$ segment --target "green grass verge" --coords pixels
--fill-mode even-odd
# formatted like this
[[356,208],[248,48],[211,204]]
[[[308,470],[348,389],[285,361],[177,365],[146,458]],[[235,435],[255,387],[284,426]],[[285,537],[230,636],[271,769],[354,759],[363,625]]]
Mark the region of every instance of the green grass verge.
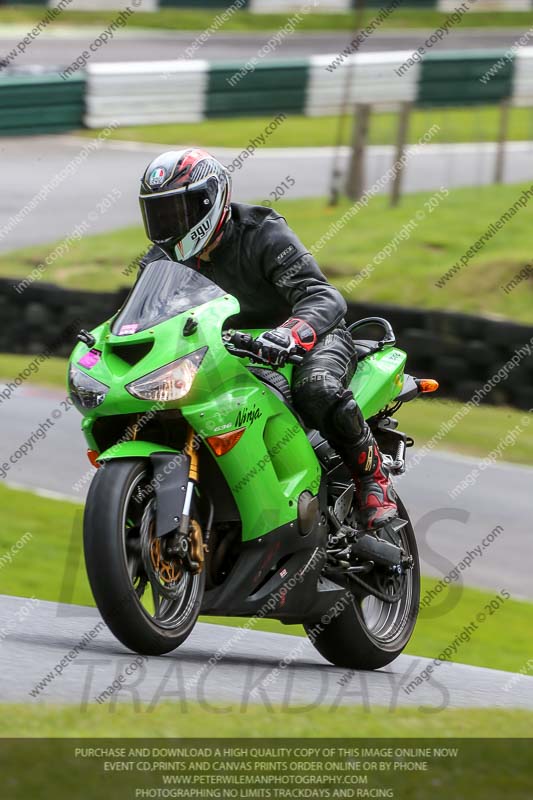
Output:
[[[414,307],[448,309],[483,314],[493,314],[529,323],[533,322],[533,307],[531,302],[532,280],[522,280],[513,291],[506,293],[501,289],[531,261],[531,229],[529,208],[521,209],[442,289],[434,285],[486,230],[490,223],[500,218],[530,184],[454,189],[431,213],[428,206],[429,193],[407,194],[398,207],[390,209],[388,197],[381,195],[373,197],[367,206],[351,217],[318,253],[317,257],[328,278],[343,291],[347,299],[397,304]],[[132,282],[133,276],[124,276],[124,269],[148,246],[142,228],[134,227],[95,236],[88,236],[73,244],[63,258],[57,260],[43,274],[43,279],[66,286],[96,290],[112,290]],[[311,246],[352,207],[345,198],[337,207],[327,207],[323,197],[300,200],[282,200],[276,206],[307,246]],[[55,246],[51,244],[26,248],[0,256],[0,276],[23,278],[45,259]],[[396,251],[375,265],[372,260],[387,245],[394,240]],[[352,290],[349,282],[369,265],[374,270]],[[404,226],[410,223],[411,235],[404,236]],[[284,176],[273,175],[273,186]]]
[[[498,446],[503,433],[519,425],[523,428],[524,417],[527,412],[505,407],[498,407],[485,405],[473,410],[437,444],[437,449],[454,451],[466,455],[484,457]],[[440,400],[438,396],[430,399],[422,399],[403,405],[397,414],[401,429],[409,432],[415,439],[414,453],[419,449],[437,433],[442,423],[452,418],[462,404],[454,401]],[[533,465],[533,430],[527,426],[513,445],[505,450],[502,461]]]
[[[54,388],[66,389],[67,358],[50,357],[39,366],[38,372],[33,373],[28,379],[28,385],[36,385]],[[11,381],[24,371],[28,364],[32,360],[32,356],[19,354],[0,353],[0,380]]]
[[[229,147],[241,149],[271,122],[271,117],[238,117],[240,118],[206,120],[201,123],[165,124],[122,127],[115,129],[109,138],[177,146]],[[489,142],[497,141],[500,111],[496,106],[443,109],[439,108],[417,109],[413,111],[409,124],[408,141],[415,144],[433,124],[439,124],[439,130],[432,139],[432,143]],[[337,143],[338,129],[338,117],[333,116],[314,118],[290,114],[273,135],[265,140],[264,148],[291,147],[313,147],[330,146]],[[370,120],[369,144],[374,145],[394,144],[396,140],[398,119],[396,112],[374,113]],[[508,139],[522,141],[533,139],[533,110],[528,108],[513,108],[510,113]],[[351,118],[344,120],[341,142],[347,146],[351,141],[352,133]],[[91,138],[100,132],[93,130],[81,130],[79,134]]]
[[[87,605],[93,604],[85,573],[81,551],[81,507],[0,486],[0,552],[4,553],[28,531],[33,537],[2,571],[2,594],[33,596],[46,600]],[[459,647],[453,661],[518,672],[527,660],[530,649],[531,604],[510,599],[481,625],[472,638]],[[476,616],[496,593],[455,586],[439,595],[439,602],[421,611],[415,634],[407,651],[412,654],[436,658]],[[253,629],[303,636],[303,629],[299,626],[284,626],[275,620],[259,620]],[[241,626],[247,623],[242,619],[203,618],[207,621]],[[423,579],[422,593],[435,584],[435,579]],[[40,562],[41,568],[32,569],[27,566]]]
[[[485,457],[500,441],[502,431],[510,430],[520,424],[525,412],[511,408],[485,405],[474,409],[454,428],[437,443],[437,449],[453,451],[477,457]],[[421,399],[403,406],[397,414],[401,428],[407,430],[415,439],[417,447],[421,447],[435,435],[443,422],[453,417],[461,405],[458,401],[441,400],[437,397]],[[51,358],[43,363],[38,373],[28,379],[28,384],[34,386],[40,385],[64,389],[67,366],[67,359]],[[533,428],[526,428],[519,439],[505,451],[504,460],[515,463],[533,465]],[[29,360],[29,356],[0,353],[0,381],[11,381],[24,370]]]
[[214,717],[213,711],[194,703],[180,704],[178,714],[176,703],[162,702],[152,714],[144,708],[135,709],[128,703],[106,706],[91,705],[82,711],[76,706],[56,706],[0,705],[3,737],[41,737],[62,738],[67,731],[69,737],[205,737],[207,732],[217,737],[275,738],[284,737],[399,737],[477,737],[526,738],[531,736],[533,713],[519,710],[505,711],[493,709],[448,709],[436,713],[432,710],[404,709],[393,711],[378,707],[367,710],[357,706],[314,709],[291,707],[290,711],[274,707],[271,712],[260,706],[250,706],[244,710],[237,709],[232,713],[219,713]]
[[[318,254],[318,259],[328,277],[344,294],[348,300],[378,302],[414,307],[456,310],[484,315],[493,314],[526,322],[532,322],[531,282],[524,281],[513,291],[507,294],[502,289],[531,259],[529,214],[527,208],[517,214],[441,289],[435,284],[465,253],[487,229],[490,223],[497,220],[515,202],[527,184],[453,189],[432,212],[428,210],[428,193],[417,193],[405,195],[397,208],[390,208],[386,195],[375,196],[366,207],[352,217],[326,244]],[[336,207],[328,208],[318,199],[281,201],[276,207],[286,217],[305,243],[312,245],[352,207],[346,198]],[[351,281],[366,268],[371,275],[351,289]],[[393,242],[391,256],[380,255],[381,262],[372,261],[383,248]],[[407,224],[412,233],[404,233]]]
[[94,605],[82,560],[82,507],[72,503],[53,500],[26,492],[7,488],[0,483],[0,553],[4,553],[29,532],[32,538],[13,556],[12,562],[2,568],[1,593],[83,605]]
[[[136,12],[127,22],[129,28],[155,28],[180,31],[191,30],[201,31],[213,24],[213,18],[224,9],[205,10],[195,9],[192,1],[189,9],[162,9],[156,12]],[[287,24],[287,14],[253,14],[246,11],[238,11],[231,16],[229,20],[222,25],[221,30],[227,32],[275,32]],[[412,8],[396,10],[380,27],[380,32],[394,29],[417,28],[433,29],[439,26],[448,18],[448,14],[425,9]],[[533,23],[533,13],[528,12],[482,12],[463,16],[460,27],[516,27],[525,29]],[[355,15],[348,13],[312,13],[305,15],[298,27],[298,31],[318,31],[327,30],[352,32],[355,24]],[[116,12],[111,11],[63,11],[55,25],[98,25],[106,28],[116,17]],[[9,5],[2,8],[1,24],[26,24],[30,26],[44,17],[43,7],[38,5],[30,6]],[[365,11],[364,25],[376,16],[378,9]]]

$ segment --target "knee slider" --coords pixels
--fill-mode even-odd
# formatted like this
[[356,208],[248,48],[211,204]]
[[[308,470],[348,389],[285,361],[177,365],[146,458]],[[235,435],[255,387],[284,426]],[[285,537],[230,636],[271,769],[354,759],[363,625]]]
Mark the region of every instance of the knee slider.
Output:
[[365,423],[363,415],[350,390],[345,390],[336,400],[334,404],[329,408],[325,416],[325,430],[324,435],[329,439],[333,440],[346,439],[352,442],[360,439],[364,432]]

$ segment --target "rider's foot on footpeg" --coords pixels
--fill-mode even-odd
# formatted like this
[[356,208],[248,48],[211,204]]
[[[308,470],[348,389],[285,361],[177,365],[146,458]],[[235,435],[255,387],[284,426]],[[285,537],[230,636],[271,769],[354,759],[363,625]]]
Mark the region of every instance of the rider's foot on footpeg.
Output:
[[385,532],[397,533],[399,531],[408,524],[407,520],[403,520],[401,517],[397,517],[385,522],[383,525],[377,528],[371,528],[370,532],[378,533],[379,534]]

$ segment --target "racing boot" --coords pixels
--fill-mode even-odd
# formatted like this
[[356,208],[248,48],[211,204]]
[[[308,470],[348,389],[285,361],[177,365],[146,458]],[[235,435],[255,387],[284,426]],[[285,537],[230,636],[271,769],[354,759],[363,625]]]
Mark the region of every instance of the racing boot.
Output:
[[398,510],[396,502],[396,495],[377,444],[369,426],[365,423],[364,431],[356,452],[357,467],[353,475],[356,491],[358,511],[361,523],[366,530],[375,530],[382,527],[393,519],[398,518]]

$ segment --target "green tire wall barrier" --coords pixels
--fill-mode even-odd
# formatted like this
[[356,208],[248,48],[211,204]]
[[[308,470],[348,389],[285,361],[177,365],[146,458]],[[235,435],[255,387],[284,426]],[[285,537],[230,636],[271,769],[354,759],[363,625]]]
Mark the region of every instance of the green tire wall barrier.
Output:
[[0,76],[0,135],[11,135],[27,133],[34,134],[65,131],[81,127],[84,113],[85,77],[80,75],[63,82],[59,75],[20,75]]
[[305,110],[307,84],[309,71],[307,62],[275,60],[269,64],[260,64],[252,71],[248,72],[232,86],[229,82],[244,66],[243,62],[235,63],[211,64],[208,77],[206,117],[214,117],[274,114],[281,112],[303,114]]
[[429,105],[458,105],[488,104],[498,102],[512,94],[514,70],[514,59],[506,60],[497,73],[485,83],[480,82],[480,78],[502,57],[503,51],[488,51],[429,53],[422,59],[418,85],[418,93],[417,104],[422,106]]

